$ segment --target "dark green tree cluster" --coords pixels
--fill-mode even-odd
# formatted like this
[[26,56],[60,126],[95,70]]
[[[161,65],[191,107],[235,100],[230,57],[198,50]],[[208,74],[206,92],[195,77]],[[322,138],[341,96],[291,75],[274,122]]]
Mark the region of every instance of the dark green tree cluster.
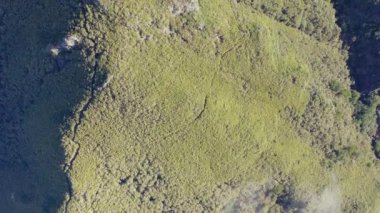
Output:
[[377,132],[377,113],[378,107],[380,104],[380,97],[378,96],[378,92],[374,91],[369,94],[362,97],[361,100],[356,103],[356,111],[355,115],[356,119],[357,122],[360,127],[361,131],[371,136],[375,135]]
[[328,1],[322,1],[304,0],[300,1],[296,0],[271,0],[267,1],[263,0],[240,0],[237,2],[240,2],[251,5],[256,10],[260,11],[269,16],[289,26],[296,28],[321,41],[327,41],[335,43],[339,40],[340,28],[335,23],[335,12]]

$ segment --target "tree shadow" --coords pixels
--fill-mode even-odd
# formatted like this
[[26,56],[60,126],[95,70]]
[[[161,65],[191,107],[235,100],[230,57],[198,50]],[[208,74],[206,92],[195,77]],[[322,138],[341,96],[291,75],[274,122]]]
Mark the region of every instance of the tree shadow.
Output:
[[73,110],[88,94],[88,89],[91,85],[90,73],[86,71],[84,59],[81,55],[79,48],[66,49],[55,56],[51,54],[51,49],[61,44],[75,23],[80,13],[80,1],[74,0],[27,0],[3,0],[0,4],[0,184],[0,212],[56,212],[63,205],[70,187],[62,165],[65,163],[65,151],[61,143],[62,131],[67,119],[73,116]]
[[368,93],[380,87],[380,1],[376,0],[334,0],[334,5],[337,12],[338,22],[342,30],[342,39],[345,45],[349,47],[349,58],[348,63],[351,73],[351,75],[355,81],[354,88],[363,93]]

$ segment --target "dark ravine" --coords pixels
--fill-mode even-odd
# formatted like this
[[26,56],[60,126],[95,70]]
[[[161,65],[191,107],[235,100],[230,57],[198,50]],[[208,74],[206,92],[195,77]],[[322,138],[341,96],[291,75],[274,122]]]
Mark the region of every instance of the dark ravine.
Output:
[[[0,120],[0,185],[0,212],[55,212],[63,204],[67,190],[64,173],[61,166],[64,162],[64,151],[59,139],[60,135],[60,128],[67,114],[83,95],[81,90],[77,85],[81,85],[86,78],[72,67],[79,67],[82,62],[77,50],[68,51],[56,58],[52,58],[49,51],[50,46],[60,42],[72,29],[72,24],[78,13],[78,3],[70,0],[64,1],[53,1],[33,0],[29,1],[13,0],[4,0],[0,6]],[[66,59],[66,55],[68,60],[63,66],[59,67],[56,60]],[[64,84],[68,82],[73,84],[74,93]],[[59,99],[63,97],[67,98],[64,106]],[[52,146],[45,146],[48,142]]]
[[[376,0],[355,0],[349,1],[339,0],[335,0],[334,4],[339,25],[342,29],[341,38],[346,49],[348,49],[349,56],[348,61],[349,70],[354,83],[352,87],[361,93],[362,97],[366,97],[380,88],[380,1]],[[380,118],[378,113],[372,116],[377,116],[378,129],[371,142],[374,153],[377,158],[380,159],[380,153],[376,150],[377,142],[380,137]]]
[[349,50],[349,56],[348,63],[352,77],[355,82],[354,88],[360,92],[364,93],[368,93],[375,90],[380,87],[380,5],[380,1],[376,0],[353,0],[349,1],[339,0],[334,1],[337,13],[338,23],[342,29],[341,39],[343,40],[344,44]]

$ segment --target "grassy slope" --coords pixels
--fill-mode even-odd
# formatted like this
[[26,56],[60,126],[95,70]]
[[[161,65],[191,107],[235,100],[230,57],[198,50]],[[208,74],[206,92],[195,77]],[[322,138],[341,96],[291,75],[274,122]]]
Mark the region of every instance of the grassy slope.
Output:
[[[294,29],[287,27],[244,5],[222,0],[216,2],[200,1],[200,11],[177,18],[169,13],[167,2],[142,1],[131,3],[105,3],[112,26],[95,16],[87,19],[96,23],[91,30],[105,33],[100,47],[107,51],[101,58],[101,68],[107,72],[111,83],[96,93],[96,101],[91,104],[77,133],[76,139],[82,146],[69,173],[73,184],[75,195],[69,204],[69,210],[75,212],[90,209],[105,212],[110,211],[110,206],[116,211],[126,210],[130,211],[160,209],[214,210],[223,208],[237,198],[230,195],[251,184],[256,185],[273,181],[275,185],[290,185],[294,188],[295,200],[308,201],[308,197],[319,193],[330,184],[337,184],[342,195],[343,209],[348,210],[371,211],[378,192],[375,176],[378,166],[372,163],[373,159],[367,139],[358,133],[351,118],[352,110],[346,97],[334,94],[329,88],[330,80],[337,80],[348,89],[349,84],[342,54],[328,44],[319,42]],[[294,124],[284,112],[287,107],[298,117],[308,116],[309,100],[316,92],[324,107],[317,112],[332,118],[312,127],[330,126],[328,133],[335,135],[329,142],[338,147],[355,144],[360,155],[354,159],[347,157],[336,162],[326,158],[324,149],[311,143],[319,136],[301,132],[305,126]],[[73,145],[69,132],[64,143],[69,147]],[[272,202],[268,206],[282,207]],[[168,33],[168,26],[174,32]],[[205,29],[199,29],[203,24]]]

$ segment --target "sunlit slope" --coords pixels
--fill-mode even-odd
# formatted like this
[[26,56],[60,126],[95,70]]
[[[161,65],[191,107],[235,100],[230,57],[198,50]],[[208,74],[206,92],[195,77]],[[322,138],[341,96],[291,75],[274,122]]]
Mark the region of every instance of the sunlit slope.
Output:
[[[243,4],[221,1],[199,1],[199,7],[179,15],[173,14],[172,3],[162,1],[141,1],[130,3],[103,2],[103,7],[88,6],[81,27],[75,32],[83,38],[83,45],[94,52],[94,66],[102,76],[103,84],[93,84],[91,97],[84,101],[81,113],[63,139],[67,151],[68,171],[72,185],[73,195],[67,203],[68,210],[74,212],[91,210],[103,212],[114,211],[147,211],[160,210],[215,211],[239,208],[239,192],[252,186],[267,185],[267,190],[274,196],[267,199],[262,208],[276,210],[315,209],[322,208],[311,204],[317,203],[326,188],[334,185],[336,204],[346,210],[352,209],[371,210],[377,195],[375,173],[378,168],[373,164],[368,139],[358,133],[352,119],[348,73],[342,53],[325,43],[321,43],[297,30],[286,26]],[[328,157],[336,151],[344,150],[355,146],[355,153],[347,152],[340,158]],[[337,82],[348,95],[338,94],[330,88],[331,82]]]

